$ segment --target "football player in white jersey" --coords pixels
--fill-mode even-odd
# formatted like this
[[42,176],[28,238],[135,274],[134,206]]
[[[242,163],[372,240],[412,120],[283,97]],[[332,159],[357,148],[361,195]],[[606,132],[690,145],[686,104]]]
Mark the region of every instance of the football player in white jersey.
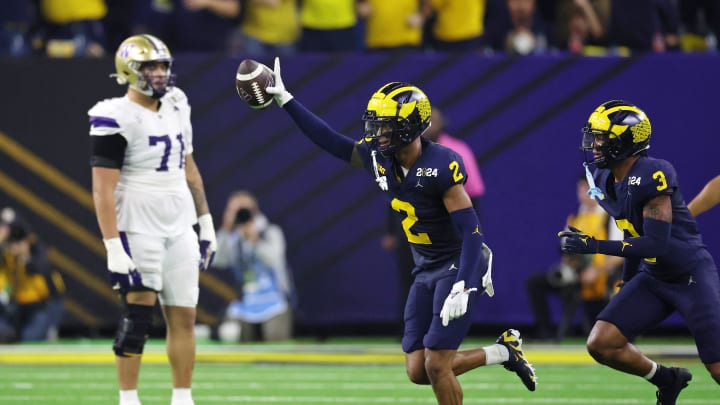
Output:
[[[209,268],[216,246],[215,232],[208,206],[200,173],[193,159],[192,130],[189,105],[185,93],[173,85],[172,58],[167,46],[159,39],[150,35],[136,35],[128,38],[120,44],[115,57],[117,83],[128,86],[126,96],[99,101],[88,113],[91,126],[92,152],[91,156],[93,195],[97,218],[107,252],[107,266],[112,287],[119,292],[123,305],[123,314],[114,342],[121,405],[140,404],[137,389],[142,352],[152,321],[153,307],[159,298],[167,328],[167,351],[173,379],[172,405],[192,404],[191,383],[195,354],[194,328],[199,287],[199,271]],[[199,237],[192,227],[199,223]]]

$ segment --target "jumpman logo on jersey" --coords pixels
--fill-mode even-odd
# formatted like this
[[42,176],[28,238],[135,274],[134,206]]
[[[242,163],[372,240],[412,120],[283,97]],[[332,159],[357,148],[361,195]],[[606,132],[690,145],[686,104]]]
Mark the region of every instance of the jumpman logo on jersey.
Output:
[[476,226],[475,230],[470,234],[476,234],[481,235],[481,233],[479,229],[479,225],[476,225]]
[[688,286],[689,286],[693,284],[697,284],[695,280],[694,281],[692,274],[690,277],[689,275]]
[[421,188],[425,187],[421,184],[421,180],[419,179],[418,178],[417,184],[414,186],[417,188]]
[[621,241],[622,245],[621,252],[624,252],[625,247],[632,246],[632,244],[624,241]]
[[452,263],[449,269],[449,271],[457,270],[458,268],[454,265],[456,264]]

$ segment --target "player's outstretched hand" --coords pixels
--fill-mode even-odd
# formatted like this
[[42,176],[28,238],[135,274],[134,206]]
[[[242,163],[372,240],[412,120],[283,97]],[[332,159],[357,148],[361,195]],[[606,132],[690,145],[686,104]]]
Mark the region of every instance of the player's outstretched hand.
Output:
[[453,286],[451,292],[445,300],[442,308],[440,314],[443,326],[447,326],[450,320],[456,319],[462,317],[467,311],[468,301],[470,292],[477,291],[477,288],[465,289],[465,281],[461,280],[456,282]]
[[114,290],[121,290],[136,286],[142,286],[141,276],[136,267],[133,261],[126,252],[119,237],[103,240],[107,253],[107,265],[109,274],[109,278],[111,286]]
[[282,79],[281,74],[280,62],[279,57],[275,57],[273,74],[274,72],[274,86],[269,86],[265,89],[267,93],[272,95],[280,107],[282,107],[293,98],[293,95],[286,90]]
[[598,242],[595,238],[584,233],[580,230],[573,227],[569,227],[569,230],[558,232],[558,237],[565,238],[561,246],[561,250],[566,253],[593,254],[598,253]]
[[199,241],[201,258],[199,267],[201,271],[209,270],[217,250],[217,245],[215,231],[211,214],[207,213],[198,217],[199,231]]

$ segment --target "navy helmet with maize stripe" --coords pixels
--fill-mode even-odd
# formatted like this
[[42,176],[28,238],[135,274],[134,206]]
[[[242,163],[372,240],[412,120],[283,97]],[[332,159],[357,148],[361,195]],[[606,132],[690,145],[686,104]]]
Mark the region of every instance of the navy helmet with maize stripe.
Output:
[[[132,36],[124,40],[119,46],[115,56],[116,74],[110,75],[115,77],[118,83],[122,85],[126,84],[145,95],[158,98],[162,97],[174,83],[174,76],[171,71],[173,59],[169,50],[165,43],[156,37],[148,34],[141,34]],[[153,78],[149,77],[142,72],[144,66],[155,63],[164,63],[167,67],[165,77]]]
[[[429,99],[421,89],[410,84],[401,82],[390,82],[383,86],[373,94],[362,117],[364,128],[364,136],[367,142],[371,142],[371,146],[385,156],[389,156],[398,149],[413,142],[417,138],[430,126],[431,105]],[[380,143],[380,136],[389,138],[390,142]]]
[[582,129],[583,137],[581,149],[587,154],[592,154],[592,158],[587,163],[595,165],[599,168],[604,168],[632,156],[644,153],[650,147],[649,143],[652,129],[649,119],[643,111],[631,103],[620,100],[612,100],[602,104],[595,109]]

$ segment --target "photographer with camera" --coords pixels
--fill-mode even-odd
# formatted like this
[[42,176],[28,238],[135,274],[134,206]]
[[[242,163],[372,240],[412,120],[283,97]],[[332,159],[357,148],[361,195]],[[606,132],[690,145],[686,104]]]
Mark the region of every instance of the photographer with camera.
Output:
[[[623,259],[615,256],[574,254],[561,252],[560,262],[546,271],[529,276],[526,282],[530,305],[536,321],[534,337],[539,340],[552,340],[559,342],[568,334],[574,315],[579,307],[583,306],[581,325],[583,332],[587,335],[597,314],[604,308],[612,294],[614,281],[620,275]],[[565,225],[585,230],[588,234],[601,239],[622,239],[622,232],[618,229],[613,220],[588,193],[589,187],[586,177],[582,175],[577,182],[577,194],[579,205],[577,212],[570,215]],[[562,316],[554,329],[548,300],[551,295],[559,296],[562,306]]]
[[271,341],[286,340],[292,337],[293,315],[292,317],[293,284],[286,260],[286,243],[283,231],[278,225],[270,223],[258,207],[257,199],[249,191],[241,190],[231,194],[226,205],[222,227],[217,233],[218,248],[213,267],[229,269],[233,271],[237,285],[238,298],[230,303],[227,309],[225,321],[221,328],[234,324],[240,326],[240,341]]
[[28,224],[17,216],[12,208],[6,207],[0,213],[0,344],[16,341],[40,341],[55,338],[64,310],[63,303],[64,283],[59,273],[51,269],[45,245],[32,230]]

